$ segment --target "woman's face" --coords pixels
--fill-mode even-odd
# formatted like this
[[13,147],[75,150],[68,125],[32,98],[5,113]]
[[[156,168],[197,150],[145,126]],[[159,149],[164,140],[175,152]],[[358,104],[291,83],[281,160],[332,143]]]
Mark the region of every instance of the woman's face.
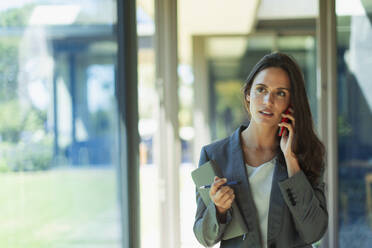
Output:
[[263,70],[257,74],[252,84],[249,95],[246,95],[246,100],[250,102],[249,108],[251,116],[251,120],[259,124],[263,124],[272,126],[276,126],[281,120],[281,114],[288,108],[290,101],[290,81],[287,73],[283,69],[275,67],[270,67]]

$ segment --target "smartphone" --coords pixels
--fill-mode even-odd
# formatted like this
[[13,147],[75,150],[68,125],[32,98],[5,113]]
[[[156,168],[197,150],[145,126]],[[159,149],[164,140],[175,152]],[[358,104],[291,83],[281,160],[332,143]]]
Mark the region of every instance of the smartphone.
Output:
[[[283,125],[281,128],[280,126],[279,135],[280,136],[282,136],[283,133],[285,128]],[[281,122],[287,122],[288,124],[289,120],[289,119],[285,117],[284,116],[281,120]],[[289,108],[291,108],[291,105],[289,105],[289,106],[284,113],[284,114],[288,114],[290,113]]]

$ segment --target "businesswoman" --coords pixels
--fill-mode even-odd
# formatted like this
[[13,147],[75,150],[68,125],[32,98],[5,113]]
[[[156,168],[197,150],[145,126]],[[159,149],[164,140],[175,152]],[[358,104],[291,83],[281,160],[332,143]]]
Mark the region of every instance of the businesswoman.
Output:
[[[304,78],[298,65],[290,56],[282,53],[273,53],[265,56],[257,63],[249,75],[243,88],[245,106],[250,117],[248,126],[240,126],[231,136],[203,147],[201,151],[199,166],[210,160],[215,161],[223,173],[223,178],[216,177],[209,193],[212,201],[207,207],[203,202],[201,198],[197,192],[197,210],[193,229],[196,237],[203,246],[211,246],[221,241],[220,247],[245,247],[249,248],[264,247],[274,248],[307,247],[322,238],[328,226],[328,216],[324,191],[323,175],[324,169],[324,147],[314,132],[313,122],[305,90]],[[226,240],[221,239],[233,215],[230,204],[235,201],[247,227],[247,233],[241,236]],[[240,185],[230,186],[223,186],[228,181],[239,181]],[[287,122],[282,122],[283,118],[288,118]],[[283,127],[282,136],[278,136]]]

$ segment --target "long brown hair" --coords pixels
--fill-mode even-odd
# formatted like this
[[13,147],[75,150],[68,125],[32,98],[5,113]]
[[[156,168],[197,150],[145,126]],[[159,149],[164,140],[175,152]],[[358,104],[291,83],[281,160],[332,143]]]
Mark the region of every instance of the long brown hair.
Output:
[[[272,67],[280,68],[287,72],[290,82],[291,87],[290,89],[291,97],[290,102],[294,111],[294,117],[296,121],[296,124],[294,128],[294,136],[292,146],[294,152],[298,160],[300,166],[312,185],[316,184],[319,178],[322,176],[325,166],[324,162],[325,150],[324,146],[315,133],[312,116],[305,88],[304,78],[299,66],[293,58],[283,53],[276,52],[264,56],[254,67],[248,76],[243,87],[244,103],[249,114],[249,103],[246,99],[246,97],[249,93],[255,77],[261,71],[267,68]],[[284,156],[279,146],[279,162],[283,165],[285,165]]]

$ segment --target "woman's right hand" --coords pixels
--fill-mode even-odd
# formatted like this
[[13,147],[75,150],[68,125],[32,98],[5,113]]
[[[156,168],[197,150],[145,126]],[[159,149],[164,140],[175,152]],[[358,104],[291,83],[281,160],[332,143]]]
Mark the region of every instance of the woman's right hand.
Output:
[[220,178],[216,176],[214,179],[214,182],[211,187],[209,193],[210,197],[214,203],[219,214],[225,214],[231,206],[235,196],[234,192],[232,188],[228,186],[221,186],[227,182],[227,178]]

